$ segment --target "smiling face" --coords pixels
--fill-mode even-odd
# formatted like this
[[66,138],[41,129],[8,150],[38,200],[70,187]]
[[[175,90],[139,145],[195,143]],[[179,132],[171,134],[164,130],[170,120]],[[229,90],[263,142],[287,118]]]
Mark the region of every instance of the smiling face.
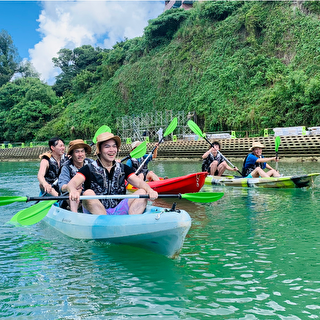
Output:
[[79,148],[72,151],[72,156],[73,162],[77,165],[82,165],[86,156],[86,153],[84,148]]
[[253,150],[253,154],[258,157],[260,157],[262,154],[262,148],[254,148]]
[[118,147],[115,140],[114,139],[110,139],[101,143],[100,147],[100,151],[101,159],[102,160],[108,163],[108,164],[113,162],[115,159],[118,151]]
[[64,143],[60,140],[58,140],[55,146],[51,146],[51,151],[52,149],[53,154],[55,154],[61,157],[65,152],[65,147]]

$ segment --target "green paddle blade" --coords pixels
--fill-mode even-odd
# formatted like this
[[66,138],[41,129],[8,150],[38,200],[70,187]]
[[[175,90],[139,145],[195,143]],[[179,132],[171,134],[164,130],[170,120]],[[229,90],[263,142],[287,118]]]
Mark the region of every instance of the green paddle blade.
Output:
[[130,157],[133,158],[139,158],[143,157],[146,153],[147,148],[146,144],[146,141],[144,141],[139,145],[138,145],[134,150],[130,152]]
[[53,204],[57,202],[56,200],[52,200],[48,201],[44,201],[22,210],[17,213],[10,221],[11,222],[17,222],[22,225],[32,225],[42,220],[47,214]]
[[0,206],[2,206],[10,204],[16,202],[27,202],[27,197],[8,196],[1,196],[0,199]]
[[163,136],[164,137],[168,136],[170,134],[174,131],[177,126],[177,117],[175,117],[171,122],[167,128]]
[[187,123],[190,129],[197,135],[203,138],[204,138],[204,135],[199,127],[194,121],[190,120]]
[[277,136],[275,139],[275,152],[278,152],[279,147],[281,142],[281,140],[280,136]]
[[216,201],[220,199],[225,194],[223,193],[214,193],[201,192],[197,193],[189,193],[181,194],[181,198],[184,199],[186,199],[190,201],[202,203],[207,203]]
[[96,132],[94,137],[92,141],[95,143],[97,142],[97,136],[101,134],[102,133],[107,132],[111,132],[110,126],[109,128],[107,125],[102,125]]

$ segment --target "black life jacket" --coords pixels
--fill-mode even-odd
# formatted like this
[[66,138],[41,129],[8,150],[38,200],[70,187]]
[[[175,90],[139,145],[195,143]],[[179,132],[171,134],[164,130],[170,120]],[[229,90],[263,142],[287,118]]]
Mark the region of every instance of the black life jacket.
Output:
[[[61,169],[62,166],[68,159],[64,154],[61,158],[60,163],[60,167],[59,165],[55,158],[52,156],[49,158],[45,157],[45,159],[47,159],[49,163],[49,167],[44,177],[47,183],[48,183],[51,185],[58,179]],[[59,186],[56,184],[57,185],[53,185],[53,187],[59,194]]]
[[[90,167],[91,182],[90,188],[94,191],[96,195],[111,195],[126,194],[124,164],[116,162],[115,165],[114,172],[113,176],[111,180],[107,177],[106,170],[98,163],[99,159],[87,165]],[[116,207],[123,199],[102,199],[100,200],[106,209]]]
[[210,174],[210,164],[214,161],[214,157],[213,157],[212,153],[210,153],[207,158],[204,159],[202,163],[202,172],[209,172]]
[[[68,159],[63,165],[64,166],[69,170],[70,174],[70,179],[71,179],[75,176],[79,169],[74,165],[72,159]],[[91,159],[86,158],[85,157],[83,166],[88,164],[94,161]]]
[[[131,158],[132,166],[133,170],[136,172],[145,159],[142,157],[138,159],[135,158]],[[140,170],[138,174],[143,173],[144,175],[144,180],[146,180],[147,173],[149,172],[148,168],[148,164],[147,161],[146,161]]]
[[254,155],[254,153],[249,153],[245,158],[243,163],[242,170],[242,176],[245,177],[249,175],[252,171],[258,167],[261,167],[262,168],[263,163],[259,163],[255,162],[254,164],[249,166],[245,168],[245,164],[247,159],[250,154]]

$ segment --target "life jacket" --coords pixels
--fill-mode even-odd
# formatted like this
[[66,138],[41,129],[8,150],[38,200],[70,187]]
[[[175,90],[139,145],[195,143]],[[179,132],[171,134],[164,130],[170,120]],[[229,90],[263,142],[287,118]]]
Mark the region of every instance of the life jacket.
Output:
[[[99,158],[98,160],[94,161],[88,165],[90,169],[91,181],[90,189],[94,191],[96,195],[111,195],[126,194],[124,164],[117,162],[115,164],[114,172],[113,176],[111,180],[107,177],[106,171],[100,164]],[[102,199],[100,200],[106,209],[116,207],[123,199]]]
[[[140,166],[145,159],[142,157],[138,159],[134,158],[131,158],[132,166],[133,170],[136,171],[137,171]],[[146,180],[147,173],[149,172],[148,168],[148,164],[146,160],[145,162],[141,169],[140,169],[138,174],[143,173],[144,175],[144,180]]]
[[[71,179],[75,176],[79,169],[74,165],[72,159],[68,159],[63,165],[64,166],[69,170],[70,174],[70,179]],[[91,159],[86,158],[85,157],[83,166],[88,164],[94,161]]]
[[245,158],[243,163],[242,170],[242,176],[245,177],[249,175],[252,171],[258,167],[263,167],[263,163],[259,163],[255,162],[254,164],[249,166],[245,168],[246,161],[248,157],[250,154],[254,155],[254,153],[249,153]]
[[[48,170],[47,171],[44,177],[47,183],[48,183],[51,185],[56,181],[59,176],[62,165],[69,159],[64,155],[61,158],[60,163],[60,167],[59,165],[55,158],[53,156],[47,157],[49,156],[42,157],[48,160],[49,164]],[[59,187],[56,183],[56,185],[53,185],[53,187],[59,194]]]
[[202,163],[202,172],[210,172],[210,164],[214,161],[214,157],[213,157],[212,153],[210,153],[207,158],[204,159]]

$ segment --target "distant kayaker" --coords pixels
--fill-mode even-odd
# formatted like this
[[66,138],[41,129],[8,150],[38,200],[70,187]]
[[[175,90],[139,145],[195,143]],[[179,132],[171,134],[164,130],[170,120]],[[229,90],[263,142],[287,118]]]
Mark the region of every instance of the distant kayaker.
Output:
[[[264,158],[262,154],[262,149],[266,147],[259,142],[253,142],[252,147],[248,150],[253,151],[247,155],[243,163],[242,176],[248,178],[269,177],[273,176],[274,177],[278,177],[281,175],[277,171],[270,166],[267,162],[274,161],[280,161],[276,157]],[[268,169],[270,171],[265,172],[264,169]]]
[[59,137],[55,137],[50,139],[48,143],[49,145],[50,151],[40,155],[39,158],[41,159],[40,166],[37,177],[39,182],[39,186],[42,194],[46,193],[55,196],[59,196],[59,187],[57,181],[60,171],[62,164],[68,159],[65,155],[65,145],[63,140]]
[[[61,172],[58,179],[58,183],[61,193],[67,192],[67,185],[69,182],[83,166],[93,162],[93,159],[86,158],[86,154],[91,154],[91,147],[87,144],[81,139],[77,139],[69,142],[67,156],[72,157],[66,161],[61,168]],[[78,207],[71,208],[71,211],[77,211]],[[81,186],[79,190],[80,195],[82,191],[82,187]],[[73,202],[72,201],[71,206],[75,204],[77,203]]]
[[[143,167],[139,170],[138,177],[145,181],[159,181],[160,179],[154,172],[149,170],[148,167],[148,163],[157,157],[157,154],[158,144],[156,144],[156,147],[152,155],[153,156],[146,154],[142,157],[138,159],[134,158],[129,159],[126,164],[136,172],[143,162]],[[141,141],[136,141],[132,143],[131,147],[131,151],[132,151],[142,143]]]
[[202,155],[203,162],[202,165],[202,172],[207,172],[214,176],[221,176],[224,172],[225,170],[234,171],[238,171],[238,167],[231,168],[226,162],[224,158],[218,151],[220,151],[220,144],[217,140],[213,142],[213,147],[212,147],[206,152]]
[[[158,196],[158,193],[152,189],[148,184],[135,175],[133,169],[124,164],[116,161],[116,157],[120,147],[121,141],[120,137],[116,136],[109,132],[105,132],[97,136],[96,151],[98,159],[80,169],[67,185],[70,200],[79,203],[79,194],[78,189],[84,184],[83,196],[106,195],[122,195],[126,194],[125,180],[138,189],[134,194],[148,194],[151,200],[155,200]],[[143,214],[147,204],[147,199],[141,198],[136,199],[105,199],[99,200],[95,199],[87,200],[83,200],[83,209],[85,213],[115,215],[138,214]]]

